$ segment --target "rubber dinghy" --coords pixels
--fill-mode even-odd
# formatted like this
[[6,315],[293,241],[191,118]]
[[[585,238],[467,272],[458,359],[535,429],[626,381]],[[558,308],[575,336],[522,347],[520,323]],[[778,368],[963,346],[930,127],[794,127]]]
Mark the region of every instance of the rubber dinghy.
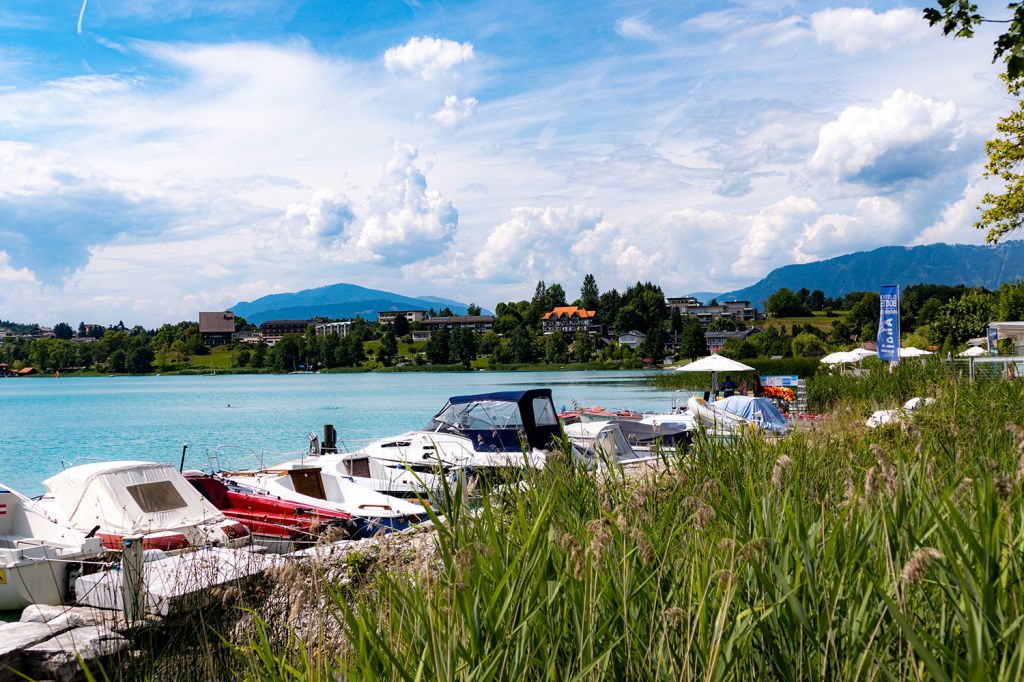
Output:
[[99,537],[85,537],[70,527],[59,522],[24,495],[0,485],[0,611],[20,609],[32,604],[61,605],[69,598],[69,573],[77,562],[101,557],[105,551],[102,541]]

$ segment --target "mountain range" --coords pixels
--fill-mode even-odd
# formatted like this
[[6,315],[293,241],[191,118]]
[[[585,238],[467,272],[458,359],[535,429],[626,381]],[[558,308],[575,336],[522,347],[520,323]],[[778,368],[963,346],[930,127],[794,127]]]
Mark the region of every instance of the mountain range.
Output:
[[435,296],[412,297],[386,291],[368,288],[348,283],[338,283],[331,285],[289,293],[271,294],[249,302],[240,302],[231,308],[234,313],[255,324],[274,319],[307,319],[318,316],[337,319],[360,317],[369,321],[375,321],[379,311],[450,308],[454,314],[466,314],[467,304]]
[[877,291],[880,285],[897,284],[902,287],[924,283],[953,285],[962,284],[972,287],[998,288],[1001,283],[1024,278],[1024,240],[1014,240],[991,246],[936,244],[910,247],[890,246],[809,263],[788,265],[775,269],[758,282],[748,287],[723,293],[697,292],[690,294],[705,302],[713,298],[723,300],[748,300],[760,308],[769,296],[780,288],[820,290],[830,297],[837,297],[853,291]]

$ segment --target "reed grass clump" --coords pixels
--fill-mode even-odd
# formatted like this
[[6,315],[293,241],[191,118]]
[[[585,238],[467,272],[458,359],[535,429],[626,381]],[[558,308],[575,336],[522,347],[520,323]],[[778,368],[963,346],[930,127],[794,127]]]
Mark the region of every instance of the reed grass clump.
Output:
[[[567,456],[553,458],[544,470],[528,473],[526,485],[507,486],[469,506],[459,485],[445,495],[446,522],[436,525],[436,556],[426,574],[402,564],[372,573],[372,590],[327,582],[327,605],[348,645],[342,655],[324,660],[295,645],[283,648],[260,634],[238,651],[240,675],[263,679],[323,677],[358,680],[579,679],[603,680],[692,679],[1020,679],[1024,674],[1024,488],[1021,482],[1021,433],[1006,425],[1019,423],[1024,410],[1022,383],[971,383],[928,366],[888,379],[870,376],[861,380],[885,389],[890,400],[910,393],[932,395],[938,401],[916,413],[909,425],[874,431],[796,433],[777,443],[750,436],[729,443],[700,436],[694,446],[636,474],[613,470],[598,477]],[[864,388],[849,389],[856,405],[867,399]]]

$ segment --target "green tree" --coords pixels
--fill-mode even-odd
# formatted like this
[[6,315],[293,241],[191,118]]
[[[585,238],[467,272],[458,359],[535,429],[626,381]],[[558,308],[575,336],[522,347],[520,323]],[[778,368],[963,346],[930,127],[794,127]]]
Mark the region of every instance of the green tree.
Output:
[[382,363],[385,367],[390,367],[394,362],[398,352],[398,347],[396,338],[394,332],[389,328],[383,334],[380,341],[380,346],[377,355],[377,360]]
[[985,147],[988,158],[984,173],[985,178],[998,178],[1003,184],[1002,193],[987,192],[981,200],[982,214],[974,226],[987,231],[986,240],[991,243],[997,243],[1007,234],[1019,229],[1024,222],[1024,174],[1021,170],[1024,159],[1024,99],[1021,94],[1024,83],[1024,77],[1018,77],[1011,80],[1004,76],[1008,91],[1016,100],[1013,111],[998,120],[996,126],[996,137],[987,141]]
[[454,363],[461,363],[466,369],[470,368],[472,361],[476,359],[478,352],[477,335],[474,331],[464,328],[458,328],[453,332],[450,344],[450,361]]
[[391,327],[394,337],[403,337],[410,333],[410,324],[407,318],[403,315],[396,316],[393,324]]
[[257,368],[261,368],[266,367],[268,347],[264,341],[260,340],[256,345],[253,352],[251,363],[252,367]]
[[670,329],[672,333],[677,335],[681,333],[684,325],[682,316],[678,308],[673,307],[671,312],[670,321]]
[[240,368],[248,366],[251,362],[252,358],[252,354],[250,350],[246,348],[241,348],[236,354],[234,360],[235,366]]
[[597,310],[599,305],[600,293],[594,275],[589,273],[584,276],[581,288],[580,303],[583,308],[589,310]]
[[480,316],[482,311],[480,306],[472,302],[467,305],[466,316]]
[[851,309],[846,321],[853,327],[853,332],[863,339],[874,340],[877,334],[880,309],[880,299],[879,294],[867,291]]
[[124,373],[126,370],[126,366],[127,354],[124,350],[119,348],[111,353],[110,354],[107,360],[108,369],[115,373]]
[[485,333],[479,340],[478,349],[479,353],[485,355],[493,355],[501,342],[501,336],[492,330]]
[[581,363],[589,362],[593,354],[595,347],[594,341],[591,335],[585,329],[577,329],[574,335],[572,347],[572,357],[574,362]]
[[932,26],[941,23],[943,35],[968,38],[973,37],[975,28],[983,23],[997,23],[1006,25],[1006,30],[998,36],[994,43],[993,63],[1002,58],[1006,66],[1006,76],[1010,79],[1015,79],[1024,74],[1024,4],[1013,2],[1007,6],[1013,12],[1012,19],[995,19],[983,17],[978,11],[978,5],[970,0],[938,0],[939,8],[929,7],[923,11],[925,20]]
[[567,361],[568,357],[568,345],[565,334],[559,330],[547,335],[545,342],[545,361],[552,364],[563,363]]
[[1009,321],[1024,320],[1024,281],[1018,280],[1014,283],[1003,283],[996,293],[997,297],[994,314],[995,319],[1001,321]]
[[446,327],[441,327],[431,335],[424,348],[427,358],[431,364],[447,364],[451,358],[450,341],[450,335]]
[[148,345],[141,345],[134,348],[127,353],[125,360],[125,367],[126,371],[132,374],[145,374],[152,371],[152,365],[154,358],[154,353]]
[[74,335],[74,331],[68,323],[64,322],[59,322],[53,329],[55,337],[58,339],[65,340],[71,339]]
[[530,331],[524,324],[513,330],[508,339],[508,349],[510,356],[512,362],[521,363],[528,363],[533,361],[536,357],[536,352],[534,348],[533,337]]
[[684,358],[688,358],[692,360],[708,355],[706,340],[703,329],[697,319],[688,317],[684,322],[680,336],[680,340],[679,355]]
[[825,351],[825,346],[823,342],[817,335],[806,332],[802,332],[792,339],[792,354],[796,357],[814,357],[823,355]]
[[711,322],[708,327],[708,331],[735,331],[737,327],[735,322],[730,317],[718,317]]
[[798,294],[787,288],[781,288],[767,298],[766,309],[773,317],[799,317],[810,316],[812,313],[805,304]]
[[974,290],[966,292],[960,299],[949,302],[942,308],[931,326],[930,336],[933,341],[945,343],[947,337],[955,345],[960,345],[972,338],[983,336],[993,316],[993,296],[988,292]]
[[301,349],[300,336],[292,334],[286,334],[277,343],[273,349],[273,366],[276,371],[281,372],[286,372],[297,371],[301,360]]

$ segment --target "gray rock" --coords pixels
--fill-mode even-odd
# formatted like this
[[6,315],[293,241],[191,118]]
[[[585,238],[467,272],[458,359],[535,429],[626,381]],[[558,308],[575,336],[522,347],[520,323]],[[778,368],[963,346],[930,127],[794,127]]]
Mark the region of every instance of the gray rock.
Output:
[[53,637],[69,629],[63,626],[57,627],[42,623],[17,623],[0,624],[0,681],[5,681],[9,679],[24,679],[15,675],[14,671],[23,669],[25,665],[24,652],[29,648]]
[[88,626],[71,630],[29,648],[25,653],[26,673],[37,678],[47,678],[65,682],[69,682],[79,676],[80,660],[85,663],[95,662],[108,656],[122,652],[130,645],[127,639],[101,626]]

